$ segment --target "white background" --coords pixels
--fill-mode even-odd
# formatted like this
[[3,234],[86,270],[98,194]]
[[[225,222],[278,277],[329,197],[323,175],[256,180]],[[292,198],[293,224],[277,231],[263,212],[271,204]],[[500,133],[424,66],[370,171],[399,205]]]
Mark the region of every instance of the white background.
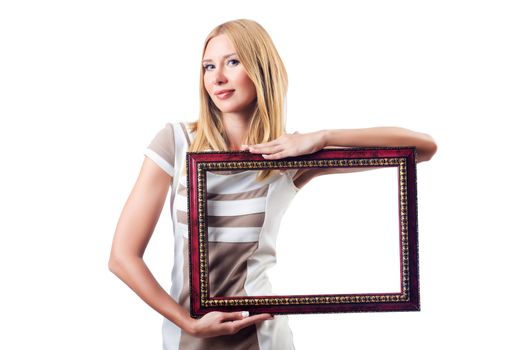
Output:
[[277,240],[277,264],[268,272],[275,294],[282,295],[378,293],[401,293],[400,235],[398,167],[388,167],[369,171],[327,175],[315,178],[303,187],[294,198],[282,220]]
[[[440,147],[433,161],[418,166],[421,289],[422,311],[411,313],[372,313],[290,316],[297,349],[363,349],[526,348],[528,341],[521,334],[527,309],[527,213],[526,128],[520,125],[528,114],[528,12],[522,1],[323,1],[316,2],[250,1],[2,1],[0,8],[0,148],[2,169],[0,173],[0,349],[160,349],[160,318],[106,268],[114,227],[143,160],[143,150],[167,121],[194,120],[197,114],[198,73],[202,41],[214,26],[229,19],[248,18],[257,20],[271,33],[289,72],[288,130],[304,132],[322,129],[396,125],[432,134]],[[146,255],[147,262],[164,287],[168,288],[172,258],[170,216],[166,208]]]

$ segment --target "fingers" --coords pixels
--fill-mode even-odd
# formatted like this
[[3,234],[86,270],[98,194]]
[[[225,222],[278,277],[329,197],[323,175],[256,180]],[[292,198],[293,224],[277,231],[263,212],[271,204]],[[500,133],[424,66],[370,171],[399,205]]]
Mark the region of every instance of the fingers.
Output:
[[222,313],[222,317],[221,320],[224,321],[232,321],[241,320],[247,317],[248,317],[249,313],[247,311],[244,311],[240,312],[228,312]]
[[[253,145],[242,145],[240,150],[247,151],[252,153],[261,154],[266,159],[274,160],[283,158],[287,157],[291,155],[292,141],[292,136],[287,134],[286,134],[272,141]],[[298,135],[298,132],[293,133]]]
[[234,334],[244,328],[264,321],[273,319],[273,316],[270,314],[260,314],[248,316],[250,314],[246,311],[241,312],[237,312],[221,313],[221,317],[220,334]]
[[197,321],[193,329],[193,336],[203,338],[207,338],[216,336],[234,334],[243,328],[253,325],[260,322],[273,319],[273,316],[269,314],[260,314],[249,316],[248,311],[238,312],[227,312],[213,311],[205,315]]
[[262,156],[266,159],[274,160],[277,159],[281,159],[287,157],[288,155],[286,151],[283,151],[279,152],[271,154],[263,154]]
[[247,150],[248,150],[253,153],[273,153],[278,151],[282,149],[283,147],[284,146],[280,144],[275,142],[271,142],[267,143],[259,144],[247,146]]
[[258,315],[254,315],[244,318],[245,319],[240,319],[232,322],[235,332],[237,332],[241,329],[267,320],[272,320],[273,316],[270,314],[256,314]]
[[263,149],[271,147],[283,145],[286,140],[287,140],[284,134],[283,136],[271,141],[261,143],[250,145],[241,145],[246,149],[260,151]]
[[268,148],[261,147],[260,149],[255,148],[251,148],[254,146],[250,146],[248,150],[252,153],[261,154],[263,158],[272,160],[279,159],[289,156],[289,152],[284,149],[281,145],[277,145],[277,146],[266,147]]

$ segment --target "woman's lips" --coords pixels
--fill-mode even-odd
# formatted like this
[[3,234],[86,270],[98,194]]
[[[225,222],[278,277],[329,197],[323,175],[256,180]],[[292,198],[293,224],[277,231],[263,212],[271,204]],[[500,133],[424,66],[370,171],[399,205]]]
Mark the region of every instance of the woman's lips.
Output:
[[235,90],[220,90],[222,91],[215,92],[215,95],[218,99],[223,100],[228,98],[231,97]]

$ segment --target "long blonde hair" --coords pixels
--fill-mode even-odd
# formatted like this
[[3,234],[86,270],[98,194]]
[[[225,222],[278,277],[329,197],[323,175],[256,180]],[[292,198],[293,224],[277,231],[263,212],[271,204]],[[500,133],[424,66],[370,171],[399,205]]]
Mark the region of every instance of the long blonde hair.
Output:
[[[203,47],[202,58],[209,41],[214,37],[224,34],[230,39],[240,60],[256,89],[256,103],[251,116],[246,144],[254,144],[272,141],[282,135],[285,131],[285,100],[287,89],[287,74],[283,63],[269,35],[261,25],[254,21],[246,19],[240,19],[221,24],[212,30],[206,39]],[[195,137],[189,148],[190,153],[209,149],[215,151],[228,151],[227,138],[223,125],[220,112],[209,96],[204,85],[204,70],[201,66],[200,75],[200,111],[198,121],[191,124],[191,129],[195,133]],[[257,179],[262,180],[271,175],[271,170],[259,171]]]

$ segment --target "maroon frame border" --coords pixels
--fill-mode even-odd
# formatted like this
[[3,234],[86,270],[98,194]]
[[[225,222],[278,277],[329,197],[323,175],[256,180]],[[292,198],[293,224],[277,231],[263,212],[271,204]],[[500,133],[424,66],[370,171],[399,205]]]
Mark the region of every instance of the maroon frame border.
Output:
[[[252,314],[261,313],[284,314],[353,312],[420,311],[418,257],[417,197],[416,174],[416,151],[414,147],[347,148],[324,149],[312,154],[275,160],[266,160],[261,155],[244,152],[187,152],[188,212],[189,242],[190,309],[192,317],[199,317],[211,311],[248,311]],[[400,293],[330,294],[223,297],[210,297],[208,285],[207,219],[206,182],[206,170],[259,170],[266,169],[275,170],[293,168],[328,168],[330,167],[398,167],[400,242],[400,274],[401,288]]]

